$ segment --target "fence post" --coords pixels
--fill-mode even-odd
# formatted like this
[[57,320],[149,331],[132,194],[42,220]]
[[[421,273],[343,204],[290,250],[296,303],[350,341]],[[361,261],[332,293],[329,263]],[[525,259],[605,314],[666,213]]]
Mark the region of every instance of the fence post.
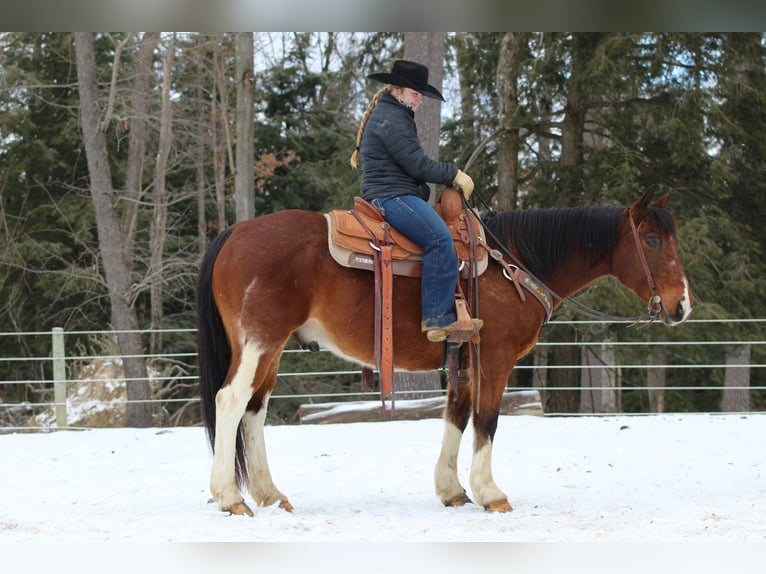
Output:
[[54,327],[52,330],[52,355],[53,367],[54,395],[56,422],[58,428],[63,428],[67,426],[67,415],[66,398],[67,394],[66,381],[65,349],[64,340],[64,330],[60,327]]

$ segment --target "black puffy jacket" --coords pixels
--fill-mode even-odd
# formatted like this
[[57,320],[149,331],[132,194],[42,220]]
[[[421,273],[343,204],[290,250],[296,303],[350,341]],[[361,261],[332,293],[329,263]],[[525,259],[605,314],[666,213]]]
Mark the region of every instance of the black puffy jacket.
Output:
[[360,147],[360,158],[362,173],[361,192],[364,199],[369,200],[382,196],[415,194],[427,201],[429,194],[427,183],[452,184],[459,168],[452,164],[436,161],[427,157],[420,144],[414,119],[414,112],[398,102],[392,95],[387,93],[382,95],[366,124]]

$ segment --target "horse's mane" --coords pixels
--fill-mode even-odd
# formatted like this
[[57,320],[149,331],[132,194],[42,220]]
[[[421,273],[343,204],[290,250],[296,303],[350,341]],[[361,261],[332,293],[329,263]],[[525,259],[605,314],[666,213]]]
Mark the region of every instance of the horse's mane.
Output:
[[[515,246],[525,263],[527,270],[540,278],[564,262],[575,249],[585,254],[586,259],[598,260],[609,253],[615,248],[618,238],[618,226],[623,207],[587,206],[589,207],[557,208],[483,213],[481,219],[488,232],[488,240],[498,249],[497,241]],[[649,217],[664,235],[675,235],[675,226],[672,216],[664,208],[652,207],[649,211]]]

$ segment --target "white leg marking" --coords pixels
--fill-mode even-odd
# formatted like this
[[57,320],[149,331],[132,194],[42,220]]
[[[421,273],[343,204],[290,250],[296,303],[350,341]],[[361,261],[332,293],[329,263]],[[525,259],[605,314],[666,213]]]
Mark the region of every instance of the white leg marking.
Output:
[[233,505],[242,501],[242,497],[236,485],[235,478],[236,439],[238,426],[252,395],[252,381],[262,353],[256,344],[248,344],[243,349],[241,360],[235,375],[229,384],[219,390],[216,396],[216,430],[214,446],[214,457],[210,483],[211,492],[221,510],[227,510]]
[[436,494],[444,504],[448,504],[454,500],[465,496],[465,491],[459,481],[457,471],[457,460],[461,441],[463,434],[452,422],[445,421],[445,425],[441,451],[435,468],[434,475]]
[[248,490],[254,501],[260,506],[268,506],[278,501],[288,500],[274,485],[268,464],[264,436],[264,427],[266,418],[269,396],[267,394],[262,407],[258,413],[245,412],[243,419],[248,460],[249,474]]
[[475,502],[480,505],[485,507],[491,503],[508,499],[506,495],[498,488],[493,479],[491,466],[492,446],[492,441],[488,441],[478,449],[474,451],[470,476],[470,481],[472,492],[475,498]]

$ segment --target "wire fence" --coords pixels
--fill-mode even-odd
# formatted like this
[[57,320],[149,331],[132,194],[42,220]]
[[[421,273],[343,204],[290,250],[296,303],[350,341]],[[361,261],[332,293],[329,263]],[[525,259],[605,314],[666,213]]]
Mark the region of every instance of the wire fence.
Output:
[[[656,392],[742,391],[748,393],[765,391],[763,358],[766,342],[761,335],[766,319],[739,319],[735,320],[691,320],[686,323],[706,326],[705,337],[693,340],[665,338],[671,330],[664,329],[661,338],[641,340],[617,340],[608,332],[604,339],[554,341],[541,339],[535,350],[534,360],[520,361],[515,370],[527,384],[548,393],[566,391],[600,393],[612,396],[638,391],[645,393]],[[123,359],[141,357],[149,364],[152,398],[144,401],[169,411],[180,412],[200,403],[194,391],[197,382],[194,328],[137,331],[146,336],[156,333],[177,338],[181,349],[160,353],[125,355],[106,349],[94,351],[95,346],[82,344],[83,339],[100,340],[103,347],[119,333],[113,330],[71,331],[56,327],[50,331],[0,333],[0,340],[12,338],[19,342],[19,349],[26,348],[25,340],[48,341],[45,354],[0,357],[0,398],[0,428],[7,430],[25,428],[69,428],[78,397],[95,409],[108,410],[117,402],[124,408],[128,399],[101,396],[95,389],[122,386],[135,380],[120,374]],[[318,367],[304,357],[330,355],[328,351],[313,353],[295,348],[285,350],[286,356],[301,357],[298,361],[283,360],[278,376],[280,382],[269,401],[303,401],[311,403],[377,397],[375,392],[361,390],[359,366],[336,359],[332,361],[322,360]],[[654,385],[645,381],[639,386],[627,383],[620,373],[641,371],[645,373],[659,369],[664,371],[703,370],[711,375],[697,384]],[[573,346],[596,353],[598,361],[550,365],[543,359],[556,348]],[[578,385],[549,387],[545,374],[558,369],[574,369],[582,374]],[[745,369],[757,376],[745,377],[746,384],[733,384],[721,374],[734,369]],[[552,321],[549,325],[582,328],[595,324],[604,325],[605,321]],[[658,364],[648,360],[649,351],[660,347],[673,359]],[[755,349],[743,363],[732,360],[730,349],[744,348]],[[739,337],[723,336],[722,326],[734,323],[743,328]],[[307,381],[328,379],[346,381],[339,385],[309,385]],[[416,391],[419,396],[445,394],[443,387]],[[17,424],[24,418],[10,414],[36,414],[36,422]],[[588,371],[608,374],[602,378],[588,376],[587,386],[584,382]],[[117,366],[106,372],[95,373],[96,366]],[[34,372],[37,376],[17,376],[19,372]],[[511,379],[507,392],[517,389]],[[694,351],[693,362],[684,352]],[[406,399],[408,391],[402,391],[398,398]],[[25,389],[14,393],[10,388]]]

